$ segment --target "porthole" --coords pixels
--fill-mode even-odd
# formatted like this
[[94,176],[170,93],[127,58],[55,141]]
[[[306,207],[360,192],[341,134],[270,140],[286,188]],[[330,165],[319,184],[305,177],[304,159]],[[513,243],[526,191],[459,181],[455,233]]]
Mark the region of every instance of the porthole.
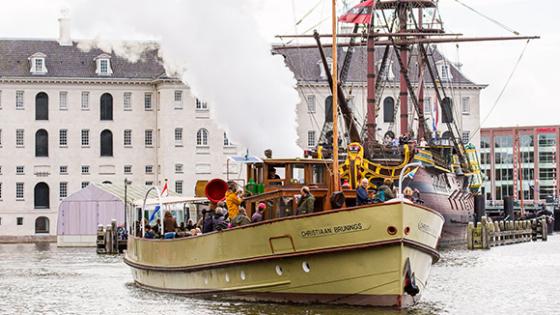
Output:
[[245,280],[246,279],[246,275],[244,271],[242,271],[241,270],[240,275],[241,280]]
[[230,282],[229,274],[227,272],[225,275],[225,280],[226,282]]
[[283,274],[283,270],[281,266],[280,265],[276,265],[275,270],[278,276],[281,276]]
[[307,273],[310,272],[310,266],[308,262],[306,261],[305,260],[302,264],[302,267],[303,271]]
[[397,232],[397,228],[393,226],[389,226],[388,228],[387,226],[387,233],[390,235],[395,235]]
[[405,227],[404,231],[405,235],[408,235],[410,232],[410,227],[406,226],[408,227]]

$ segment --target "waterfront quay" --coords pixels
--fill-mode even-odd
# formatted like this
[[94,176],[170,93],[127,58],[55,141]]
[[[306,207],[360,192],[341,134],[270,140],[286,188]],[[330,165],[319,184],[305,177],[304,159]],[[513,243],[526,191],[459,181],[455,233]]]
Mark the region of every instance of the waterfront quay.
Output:
[[94,248],[59,248],[50,243],[0,245],[0,314],[147,314],[154,313],[177,314],[472,314],[482,312],[488,314],[556,314],[560,308],[556,279],[560,279],[560,235],[552,235],[547,242],[532,242],[494,248],[486,251],[469,251],[464,248],[448,249],[441,251],[441,260],[433,266],[429,283],[420,303],[405,312],[391,309],[316,305],[297,305],[227,302],[151,292],[137,287],[132,281],[130,270],[122,261],[122,256],[97,255]]

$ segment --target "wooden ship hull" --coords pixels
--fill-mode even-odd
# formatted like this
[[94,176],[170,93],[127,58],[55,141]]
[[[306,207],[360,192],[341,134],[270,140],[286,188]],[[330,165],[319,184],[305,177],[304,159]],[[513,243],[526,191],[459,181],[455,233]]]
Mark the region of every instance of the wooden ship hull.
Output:
[[137,285],[147,289],[162,292],[247,301],[342,304],[372,306],[407,307],[418,301],[426,285],[431,267],[439,258],[436,248],[444,221],[440,214],[427,208],[406,202],[394,201],[389,203],[326,211],[303,215],[285,217],[193,237],[165,240],[157,240],[131,237],[128,242],[128,250],[124,260],[132,269],[133,278]]
[[442,215],[445,221],[439,245],[442,246],[449,246],[466,244],[467,238],[467,228],[468,222],[472,221],[474,216],[474,195],[462,186],[463,178],[452,173],[446,173],[440,172],[434,169],[420,168],[414,177],[414,180],[407,183],[411,188],[420,190],[422,200],[425,206],[438,212]]

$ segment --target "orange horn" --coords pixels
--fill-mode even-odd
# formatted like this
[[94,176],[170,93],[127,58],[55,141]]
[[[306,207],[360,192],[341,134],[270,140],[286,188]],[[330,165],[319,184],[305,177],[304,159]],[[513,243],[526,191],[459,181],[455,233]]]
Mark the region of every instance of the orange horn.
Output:
[[219,202],[223,200],[224,200],[226,191],[227,191],[228,187],[227,183],[223,180],[218,178],[215,178],[208,182],[205,188],[205,194],[208,199],[212,202],[218,203]]

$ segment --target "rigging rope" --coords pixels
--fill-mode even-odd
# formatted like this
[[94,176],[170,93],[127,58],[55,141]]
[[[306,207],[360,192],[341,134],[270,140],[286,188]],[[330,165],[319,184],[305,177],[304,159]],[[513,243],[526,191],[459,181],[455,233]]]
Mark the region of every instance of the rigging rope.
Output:
[[508,31],[514,34],[515,35],[520,35],[520,33],[507,26],[500,22],[480,12],[464,3],[459,0],[453,0],[456,2],[475,13],[488,20]]
[[495,109],[504,93],[507,88],[521,61],[528,46],[530,42],[530,38],[529,40],[527,40],[525,45],[514,66],[509,76],[497,97],[493,105],[490,109],[490,110],[485,117],[481,122],[479,127],[478,128],[469,139],[470,140],[479,132],[480,132],[481,127],[486,121],[490,116],[493,110]]

